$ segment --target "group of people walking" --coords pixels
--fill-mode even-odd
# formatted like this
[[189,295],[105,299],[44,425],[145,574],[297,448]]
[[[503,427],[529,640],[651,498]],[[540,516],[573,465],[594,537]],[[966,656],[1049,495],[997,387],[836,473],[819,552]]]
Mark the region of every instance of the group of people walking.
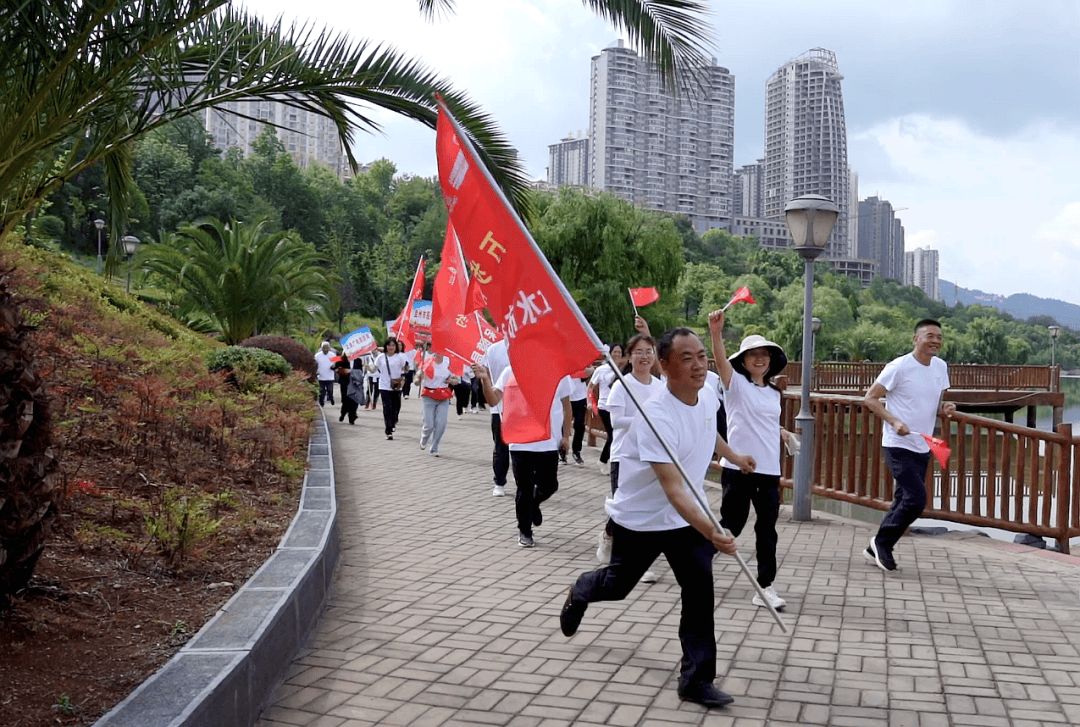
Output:
[[[712,560],[717,552],[731,555],[754,507],[757,579],[762,595],[753,596],[753,604],[781,611],[787,605],[776,588],[781,456],[799,454],[799,437],[781,427],[781,389],[776,380],[788,362],[782,347],[760,335],[747,336],[731,355],[723,341],[724,313],[716,310],[708,316],[714,372],[709,370],[709,352],[699,336],[688,328],[673,328],[655,340],[639,317],[637,334],[624,344],[612,344],[603,362],[561,380],[551,403],[549,437],[529,444],[505,444],[505,404],[525,384],[515,377],[505,339],[490,346],[482,363],[471,368],[491,413],[493,497],[505,497],[508,472],[514,476],[517,541],[522,548],[536,547],[534,529],[545,522],[542,507],[559,489],[558,470],[569,454],[579,466],[587,398],[594,397],[607,437],[599,458],[600,471],[608,476],[607,521],[598,534],[600,569],[580,574],[568,589],[560,613],[561,632],[573,637],[591,603],[624,599],[639,582],[655,579],[649,567],[663,553],[683,594],[679,629],[682,657],[677,693],[681,699],[717,708],[734,700],[715,687],[716,652]],[[886,572],[897,570],[894,546],[927,503],[925,480],[930,454],[922,434],[932,433],[939,411],[950,415],[956,407],[941,400],[949,384],[946,364],[936,356],[942,344],[941,325],[927,318],[916,324],[912,352],[889,363],[863,399],[867,408],[883,421],[883,448],[896,484],[893,506],[861,555]],[[421,358],[422,390],[439,392],[425,397],[420,447],[437,454],[456,380],[438,354]],[[397,347],[388,340],[386,350],[363,367],[370,372],[386,369],[386,386],[379,382],[388,439],[392,438],[401,396],[395,387]],[[709,469],[719,470],[723,495],[718,530],[699,504],[706,502],[703,484]]]

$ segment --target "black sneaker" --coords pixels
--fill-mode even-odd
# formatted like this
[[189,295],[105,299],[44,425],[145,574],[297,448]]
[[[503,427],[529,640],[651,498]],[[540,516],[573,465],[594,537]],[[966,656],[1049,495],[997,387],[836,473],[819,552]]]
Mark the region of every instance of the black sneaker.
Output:
[[532,522],[534,526],[540,526],[543,522],[543,518],[541,510],[539,505],[534,505],[532,515]]
[[868,546],[863,552],[864,557],[881,569],[888,572],[895,571],[897,567],[890,549],[877,543],[876,538],[872,538]]
[[558,453],[560,463],[564,465],[568,464],[566,454],[563,450],[559,450]]
[[568,591],[566,599],[560,613],[560,627],[564,636],[570,637],[575,634],[586,610],[588,604],[583,601],[579,601],[574,598],[573,589],[572,585]]
[[579,452],[573,452],[573,459],[577,465],[584,465],[584,462]]
[[678,695],[681,700],[697,703],[709,708],[717,708],[726,706],[734,702],[734,698],[718,689],[710,683],[678,688]]
[[531,548],[535,547],[534,541],[531,535],[527,535],[523,533],[519,533],[518,540],[518,545],[523,548]]

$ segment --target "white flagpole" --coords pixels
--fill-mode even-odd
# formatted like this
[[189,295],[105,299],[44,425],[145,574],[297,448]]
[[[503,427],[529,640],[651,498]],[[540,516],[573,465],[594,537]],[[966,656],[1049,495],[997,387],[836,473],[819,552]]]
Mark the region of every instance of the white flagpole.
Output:
[[634,311],[635,319],[638,315],[638,312],[635,301],[634,302],[632,290],[628,287],[628,294],[629,294]]
[[507,199],[501,188],[495,181],[477,153],[470,140],[440,96],[436,97],[438,105],[446,115],[461,142],[472,157],[471,161],[477,166],[508,211],[524,237],[529,243],[562,296],[564,301],[577,318],[580,325],[584,329],[599,353],[603,351],[603,344],[553,269],[513,207]]
[[[615,371],[617,377],[622,383],[633,402],[669,457],[678,469],[684,481],[697,503],[707,515],[715,528],[724,535],[730,536],[729,532],[720,524],[706,499],[694,488],[691,480],[679,459],[666,441],[644,409],[633,388],[611,358],[609,353],[605,353],[605,358]],[[763,590],[750,570],[747,564],[737,551],[734,555],[743,572],[752,583],[759,596],[783,633],[789,633],[788,629],[779,614],[770,603]]]

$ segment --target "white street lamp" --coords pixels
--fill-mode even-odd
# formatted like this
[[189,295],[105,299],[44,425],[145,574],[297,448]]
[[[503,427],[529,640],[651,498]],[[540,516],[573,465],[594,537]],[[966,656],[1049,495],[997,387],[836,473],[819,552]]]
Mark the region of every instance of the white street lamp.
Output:
[[1050,325],[1048,328],[1052,343],[1052,351],[1051,366],[1054,366],[1056,361],[1056,338],[1057,338],[1062,327],[1055,325]]
[[131,264],[131,258],[135,253],[139,247],[140,241],[138,237],[131,235],[124,235],[121,240],[127,260],[127,276],[126,291],[130,294]]
[[797,457],[794,475],[793,518],[798,521],[810,521],[811,505],[811,476],[814,457],[814,418],[810,410],[810,383],[813,355],[813,262],[823,251],[839,216],[839,209],[832,201],[820,195],[804,195],[789,202],[785,208],[786,224],[796,250],[805,261],[802,369],[802,386],[800,410],[796,418],[796,428],[802,435],[801,455]]
[[94,219],[94,224],[97,229],[97,271],[99,275],[102,273],[103,266],[102,255],[102,231],[106,223],[103,219]]

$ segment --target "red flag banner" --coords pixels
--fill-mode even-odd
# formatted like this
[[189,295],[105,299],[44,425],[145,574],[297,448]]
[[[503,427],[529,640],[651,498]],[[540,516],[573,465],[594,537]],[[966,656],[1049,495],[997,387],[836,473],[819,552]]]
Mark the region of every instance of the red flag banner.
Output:
[[744,286],[737,289],[737,290],[728,304],[724,306],[723,310],[725,310],[732,305],[739,302],[743,302],[751,304],[755,304],[756,302],[753,298],[748,287]]
[[648,305],[659,300],[660,295],[656,288],[651,287],[645,288],[633,288],[629,289],[632,300],[635,306],[640,307]]
[[410,321],[414,302],[422,297],[424,282],[424,259],[421,255],[413,281],[409,296],[401,312],[390,327],[388,333],[395,338],[402,344],[403,350],[411,350],[414,345],[412,327]]
[[944,440],[924,434],[919,434],[926,440],[931,452],[937,460],[943,469],[947,468],[948,461],[952,451]]
[[480,362],[488,346],[500,337],[478,312],[470,312],[466,310],[468,292],[472,287],[453,225],[448,223],[446,236],[433,288],[431,335],[432,349],[454,360],[453,371],[457,376],[462,373],[461,366]]
[[599,411],[597,399],[594,390],[590,387],[587,391],[587,396],[589,403],[589,405],[594,415],[599,416]]
[[550,437],[550,405],[544,417],[538,416],[530,406],[518,381],[515,374],[511,374],[507,379],[503,393],[502,408],[502,419],[503,425],[501,429],[502,439],[507,443],[526,443],[544,441]]
[[551,402],[561,377],[591,364],[603,346],[482,163],[468,140],[439,97],[436,150],[441,185],[450,220],[459,239],[463,255],[487,303],[487,307],[498,329],[508,338],[508,354],[523,396],[528,400],[529,409],[548,423]]

